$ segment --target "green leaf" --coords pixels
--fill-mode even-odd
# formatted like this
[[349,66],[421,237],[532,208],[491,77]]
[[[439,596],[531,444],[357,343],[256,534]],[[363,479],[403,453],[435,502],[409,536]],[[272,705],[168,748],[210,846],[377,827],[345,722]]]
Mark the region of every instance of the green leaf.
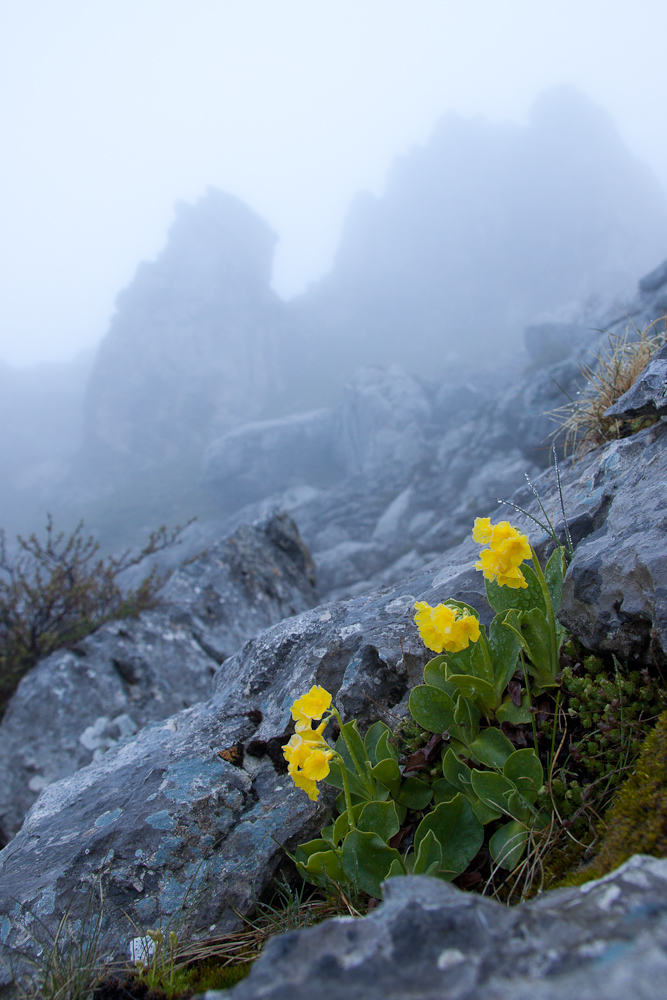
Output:
[[442,865],[442,848],[432,829],[429,829],[421,840],[415,861],[413,870],[414,874],[436,874]]
[[308,880],[317,885],[325,885],[330,881],[340,885],[346,885],[348,880],[341,864],[340,852],[331,849],[325,852],[319,852],[311,855],[306,863],[299,863],[298,867]]
[[[337,846],[343,840],[350,830],[348,814],[346,808],[335,820],[333,827],[334,845]],[[355,824],[366,803],[361,802],[352,807],[352,812]]]
[[445,603],[447,606],[458,609],[464,616],[467,615],[477,618],[479,621],[479,612],[472,606],[464,602],[453,599],[448,599]]
[[409,709],[416,722],[424,729],[430,732],[442,734],[454,724],[454,703],[451,697],[444,691],[431,685],[421,685],[416,687],[411,691],[409,699]]
[[475,815],[481,824],[485,825],[500,818],[502,814],[499,810],[492,807],[484,802],[471,792],[468,797]]
[[391,794],[395,796],[400,788],[401,778],[401,773],[398,763],[392,758],[382,760],[374,767],[371,770],[372,775],[387,788]]
[[544,686],[554,685],[555,681],[555,673],[553,667],[558,670],[558,664],[552,665],[552,652],[551,633],[547,617],[541,610],[533,609],[528,611],[522,611],[510,610],[506,615],[503,623],[505,627],[512,630],[530,660],[527,664],[527,670]]
[[385,880],[394,861],[402,862],[398,851],[390,847],[375,833],[352,830],[345,839],[342,851],[342,860],[344,872],[355,887],[376,898],[381,898],[381,883]]
[[437,780],[432,786],[433,794],[433,801],[436,806],[442,802],[447,801],[451,801],[461,789],[457,787],[445,778]]
[[459,695],[455,703],[454,721],[457,725],[451,730],[454,735],[460,727],[460,733],[466,745],[474,739],[479,731],[480,712],[474,702]]
[[455,685],[459,693],[465,697],[473,699],[479,698],[484,706],[492,707],[496,699],[496,692],[494,686],[486,680],[472,675],[450,674],[448,679],[452,685]]
[[509,813],[508,804],[509,796],[516,791],[514,785],[502,775],[489,771],[481,771],[474,769],[472,773],[472,788],[482,802],[493,809],[499,810],[504,813]]
[[[335,804],[337,812],[341,815],[346,812],[346,805],[344,793],[340,792],[336,797]],[[351,796],[353,807],[358,804],[364,805],[363,804],[370,799],[367,795],[362,797],[351,794]]]
[[507,802],[507,811],[510,816],[516,820],[524,824],[532,824],[534,816],[534,811],[527,800],[516,788],[508,797]]
[[402,859],[393,859],[385,880],[389,878],[406,875],[407,871]]
[[471,788],[471,780],[472,772],[470,768],[460,760],[454,751],[450,747],[443,757],[443,773],[445,778],[459,791],[465,790]]
[[503,626],[504,612],[495,616],[489,628],[489,642],[493,664],[494,684],[498,699],[500,699],[517,668],[519,653],[519,644],[513,633]]
[[479,734],[469,745],[470,755],[479,763],[500,770],[509,756],[514,752],[514,746],[500,729],[490,727],[482,730]]
[[542,764],[534,749],[526,748],[514,751],[507,759],[503,767],[503,773],[516,787],[530,804],[535,802],[544,779]]
[[563,581],[566,571],[565,547],[559,547],[553,552],[546,565],[544,573],[554,612],[555,615],[560,608],[562,601],[562,589]]
[[[357,774],[362,784],[368,779],[364,770],[364,764],[367,758],[363,741],[358,731],[356,718],[343,725],[335,747],[345,761],[349,772]],[[361,773],[355,764],[351,753],[356,757]],[[351,751],[347,748],[351,746]]]
[[[368,800],[370,796],[369,790],[366,785],[362,784],[357,776],[355,771],[346,767],[348,778],[349,787],[351,793],[359,798]],[[335,788],[344,789],[344,785],[339,763],[333,759],[330,763],[330,770],[327,776],[323,779],[325,783]]]
[[331,848],[331,844],[323,838],[316,838],[316,839],[306,842],[298,846],[295,851],[295,858],[299,861],[305,864],[308,860],[310,856],[320,852],[328,852]]
[[364,746],[366,756],[373,766],[379,761],[376,755],[376,750],[378,742],[383,735],[388,736],[390,731],[386,724],[381,721],[377,721],[369,727],[364,738]]
[[409,809],[418,810],[422,810],[428,805],[432,798],[433,793],[431,787],[419,778],[410,776],[403,779],[398,793],[395,797],[397,802],[405,806]]
[[525,724],[531,722],[532,714],[530,711],[530,697],[527,691],[522,694],[522,703],[520,707],[515,705],[509,696],[505,698],[500,706],[496,709],[495,716],[498,722],[508,722],[514,725]]
[[453,800],[441,803],[423,818],[415,833],[414,846],[418,856],[422,842],[431,831],[441,846],[442,854],[440,876],[449,880],[462,873],[478,852],[483,842],[484,834],[483,827],[475,815],[467,799],[459,793]]
[[391,732],[388,731],[381,735],[376,745],[375,752],[377,764],[383,760],[390,759],[398,761],[398,751],[396,745],[390,741]]
[[546,613],[546,607],[542,590],[534,570],[528,564],[524,563],[520,567],[527,584],[527,588],[512,588],[505,586],[500,586],[494,581],[485,580],[485,587],[488,601],[495,612],[500,613],[510,609],[527,610],[537,608]]
[[330,824],[322,828],[321,833],[321,837],[334,847],[339,842],[334,839],[334,824]]
[[357,823],[357,828],[363,831],[376,833],[386,842],[400,829],[400,823],[395,804],[392,800],[385,802],[371,801],[363,807]]
[[455,696],[456,688],[447,681],[447,661],[448,657],[444,655],[439,655],[427,663],[424,669],[424,680],[426,684],[439,688],[447,693],[451,697]]
[[528,837],[528,831],[524,824],[513,820],[507,823],[494,833],[489,843],[490,854],[497,865],[510,871],[516,868],[523,854]]

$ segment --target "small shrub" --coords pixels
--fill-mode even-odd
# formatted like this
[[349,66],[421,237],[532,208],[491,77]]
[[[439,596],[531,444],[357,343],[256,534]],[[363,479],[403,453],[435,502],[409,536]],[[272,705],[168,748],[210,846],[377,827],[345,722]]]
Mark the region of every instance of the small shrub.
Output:
[[553,411],[552,416],[560,426],[555,433],[559,435],[564,431],[564,450],[573,454],[575,460],[608,441],[628,436],[656,422],[657,417],[642,417],[629,421],[604,416],[606,410],[630,389],[658,349],[665,344],[665,330],[656,331],[656,324],[666,322],[664,317],[640,331],[638,338],[631,338],[630,328],[621,336],[609,333],[607,345],[600,349],[593,364],[579,366],[586,385],[575,399]]
[[184,528],[169,530],[164,526],[152,532],[145,546],[137,553],[128,550],[119,556],[100,557],[98,543],[93,536],[85,537],[83,521],[69,535],[55,531],[52,518],[48,514],[44,542],[33,533],[27,539],[17,535],[17,552],[12,557],[8,555],[4,531],[0,530],[0,718],[21,677],[41,658],[60,648],[72,645],[110,619],[137,615],[141,611],[155,606],[159,592],[173,571],[161,573],[154,567],[135,589],[122,590],[118,577],[125,571],[176,542]]

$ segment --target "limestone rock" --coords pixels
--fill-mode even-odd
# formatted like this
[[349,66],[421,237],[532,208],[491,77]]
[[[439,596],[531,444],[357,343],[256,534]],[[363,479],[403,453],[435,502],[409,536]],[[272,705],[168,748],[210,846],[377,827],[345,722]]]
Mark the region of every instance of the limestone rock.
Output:
[[260,629],[312,606],[315,602],[313,563],[290,518],[277,514],[255,525],[240,527],[233,535],[214,544],[200,558],[176,571],[164,591],[162,608],[128,619],[107,623],[69,649],[61,650],[44,659],[23,678],[0,723],[0,837],[6,842],[19,830],[25,814],[43,788],[86,765],[148,723],[160,720],[211,697],[212,679],[220,664]]
[[284,1000],[309,1000],[314,995],[323,1000],[406,1000],[432,1000],[435,996],[455,1000],[560,1000],[574,996],[581,1000],[651,1000],[665,992],[660,985],[667,973],[667,861],[637,855],[609,876],[579,888],[554,891],[512,908],[425,876],[394,878],[385,883],[383,903],[363,919],[340,918],[271,939],[247,978],[230,991],[207,991],[205,1000]]
[[[37,917],[50,927],[70,902],[72,919],[79,919],[88,902],[90,887],[100,875],[106,888],[105,947],[125,954],[133,933],[125,913],[145,928],[175,915],[186,898],[195,935],[237,926],[234,909],[247,913],[283,859],[283,845],[289,848],[318,831],[331,796],[326,790],[315,805],[274,766],[267,742],[286,733],[292,699],[318,682],[334,694],[344,714],[367,723],[398,703],[420,672],[427,656],[412,623],[414,601],[423,596],[434,603],[453,595],[489,613],[481,594],[479,575],[471,569],[471,546],[467,551],[442,564],[440,578],[433,570],[398,588],[318,608],[286,620],[260,633],[220,666],[212,699],[144,727],[135,737],[110,748],[96,761],[44,789],[15,838],[0,853],[0,925],[3,929],[4,959],[28,943]],[[246,750],[240,767],[220,757],[218,753],[242,743]]]
[[658,350],[637,380],[626,393],[621,396],[614,404],[605,411],[605,417],[615,417],[628,420],[642,416],[658,416],[667,413],[667,344]]

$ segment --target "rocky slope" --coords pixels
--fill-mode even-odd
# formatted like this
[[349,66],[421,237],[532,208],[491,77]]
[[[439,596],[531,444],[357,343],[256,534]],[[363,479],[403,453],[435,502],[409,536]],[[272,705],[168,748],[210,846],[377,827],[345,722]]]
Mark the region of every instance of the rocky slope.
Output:
[[44,787],[96,760],[109,749],[133,737],[140,729],[211,697],[212,679],[219,667],[257,631],[315,605],[314,566],[290,518],[277,515],[251,526],[243,526],[174,573],[162,594],[160,607],[133,618],[107,623],[71,648],[51,654],[23,678],[0,723],[0,840],[4,845],[19,829],[28,810]]
[[[210,190],[196,205],[180,205],[165,248],[154,262],[141,264],[132,283],[118,298],[117,309],[96,358],[86,394],[83,447],[66,482],[59,487],[58,502],[81,513],[104,533],[110,547],[122,545],[131,530],[165,520],[186,520],[190,515],[224,516],[254,497],[263,460],[254,461],[273,436],[281,449],[286,429],[298,443],[298,462],[290,450],[291,474],[317,489],[347,475],[355,457],[316,445],[327,427],[335,435],[339,418],[307,413],[326,406],[348,413],[350,397],[340,403],[343,388],[361,367],[400,365],[410,380],[418,375],[430,400],[426,424],[434,424],[439,436],[467,420],[465,394],[450,393],[470,381],[479,397],[502,396],[503,383],[526,361],[521,339],[526,324],[558,319],[560,340],[578,338],[578,328],[599,317],[600,302],[623,298],[639,275],[664,252],[667,206],[656,180],[628,152],[604,113],[574,92],[545,94],[526,127],[449,119],[439,125],[429,143],[405,155],[391,170],[384,195],[353,206],[331,273],[298,300],[283,303],[269,286],[275,236],[258,216],[234,197]],[[215,491],[193,489],[198,459],[222,435]],[[253,470],[238,466],[244,444],[251,446]],[[109,525],[123,506],[125,524],[114,535]],[[263,424],[235,438],[236,431],[257,420]],[[541,350],[539,329],[530,348]],[[427,455],[434,452],[427,433]]]
[[[82,913],[97,877],[106,885],[105,940],[108,947],[125,953],[132,935],[126,914],[145,927],[176,913],[187,896],[192,931],[203,935],[236,925],[235,910],[248,910],[282,860],[282,850],[315,831],[328,804],[326,794],[315,805],[289,783],[274,758],[288,721],[287,707],[296,694],[319,682],[333,692],[345,715],[368,721],[391,710],[417,678],[426,655],[411,620],[414,600],[458,597],[479,608],[483,618],[490,618],[480,575],[472,569],[476,548],[469,539],[397,586],[311,610],[263,631],[219,667],[212,699],[142,730],[135,738],[107,751],[100,759],[44,790],[14,840],[0,854],[0,909],[6,958],[13,949],[28,945],[38,918],[49,926],[68,904],[73,920]],[[666,648],[663,485],[667,474],[667,428],[662,423],[627,439],[613,443],[564,471],[564,493],[576,547],[565,590],[562,620],[591,645],[652,662],[664,660]],[[557,505],[554,476],[546,471],[537,483],[545,503]],[[471,898],[449,889],[446,906],[469,907]],[[237,746],[236,764],[219,756],[219,752]],[[530,502],[526,491],[515,498],[523,506]],[[528,528],[540,549],[547,543]],[[639,922],[635,939],[638,943],[646,927]],[[636,510],[643,512],[639,531]]]
[[[407,573],[420,569],[466,535],[473,512],[507,496],[550,464],[552,435],[558,428],[552,414],[586,384],[580,368],[627,330],[631,336],[663,317],[667,309],[667,262],[640,281],[635,297],[572,323],[543,323],[525,330],[530,365],[502,368],[492,380],[485,373],[462,382],[431,383],[405,374],[401,369],[365,369],[348,382],[341,405],[295,418],[250,424],[212,442],[204,455],[203,475],[213,491],[224,491],[232,476],[244,483],[245,498],[269,497],[236,513],[237,518],[256,516],[266,505],[281,505],[293,515],[316,563],[320,596],[335,600],[401,580]],[[338,480],[329,486],[289,459],[304,452],[307,439],[309,452]]]
[[575,90],[558,86],[540,96],[524,127],[450,115],[440,122],[426,145],[411,149],[394,163],[381,196],[362,195],[351,205],[332,270],[294,305],[307,322],[324,331],[331,369],[349,373],[349,358],[357,358],[357,364],[398,363],[411,374],[444,376],[452,366],[469,374],[478,368],[482,351],[497,354],[497,344],[517,350],[524,326],[571,303],[593,299],[602,304],[630,292],[633,282],[664,253],[665,209],[660,190],[643,165],[629,155],[607,114]]

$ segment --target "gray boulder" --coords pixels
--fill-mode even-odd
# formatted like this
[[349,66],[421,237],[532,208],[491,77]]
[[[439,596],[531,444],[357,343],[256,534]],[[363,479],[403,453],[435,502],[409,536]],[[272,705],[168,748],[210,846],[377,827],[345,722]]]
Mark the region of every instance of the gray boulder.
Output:
[[665,995],[664,981],[667,971],[667,861],[637,855],[609,876],[576,889],[556,890],[513,908],[424,876],[394,878],[385,883],[383,903],[363,919],[340,918],[271,939],[247,979],[230,991],[207,991],[205,1000],[285,1000],[309,1000],[314,995],[324,1000],[433,1000],[436,996],[454,1000],[559,1000],[576,997],[581,1000],[650,1000]]
[[654,356],[638,379],[624,395],[614,404],[605,411],[605,416],[626,419],[631,419],[642,416],[655,416],[667,413],[667,345],[664,345]]
[[[38,918],[51,928],[69,904],[71,920],[80,919],[90,901],[91,886],[101,877],[105,888],[105,948],[126,955],[134,934],[126,913],[142,928],[177,919],[185,900],[193,935],[236,928],[239,913],[248,913],[284,858],[284,851],[319,830],[332,795],[325,790],[316,805],[291,784],[280,765],[278,746],[285,742],[291,701],[317,682],[333,693],[344,714],[366,723],[392,709],[416,681],[427,656],[412,622],[414,600],[424,596],[435,603],[453,595],[484,610],[479,575],[471,569],[471,551],[441,564],[442,582],[432,570],[403,586],[345,602],[320,607],[284,621],[259,634],[219,667],[214,698],[144,727],[134,738],[114,746],[92,764],[45,788],[14,839],[0,853],[0,925],[3,929],[1,958],[8,961],[38,933]],[[236,766],[218,754],[242,743],[246,750]]]
[[572,468],[570,475],[581,477],[566,490],[566,508],[572,512],[573,528],[580,537],[564,586],[561,621],[590,648],[614,653],[622,658],[635,658],[653,666],[657,656],[662,663],[667,655],[667,550],[665,544],[664,484],[667,477],[667,427],[661,424],[645,430],[632,437],[610,443],[607,447],[588,456],[586,462]]
[[28,809],[46,786],[85,766],[150,722],[162,719],[211,697],[213,676],[221,663],[257,631],[315,604],[313,564],[293,522],[285,515],[278,514],[254,525],[240,527],[233,535],[211,546],[203,555],[175,572],[163,593],[161,608],[124,620],[107,623],[69,649],[60,650],[39,663],[23,678],[0,723],[0,772],[5,776],[0,786],[0,837],[5,843],[17,832]]

